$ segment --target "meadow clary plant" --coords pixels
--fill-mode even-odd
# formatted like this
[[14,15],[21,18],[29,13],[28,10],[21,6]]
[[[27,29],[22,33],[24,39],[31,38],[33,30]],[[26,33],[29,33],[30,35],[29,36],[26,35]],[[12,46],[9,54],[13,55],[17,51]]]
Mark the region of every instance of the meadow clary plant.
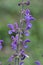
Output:
[[[30,10],[28,9],[24,9],[24,5],[28,5],[26,6],[30,5],[30,1],[24,2],[24,0],[21,1],[23,2],[18,3],[18,6],[22,6],[21,13],[21,18],[19,24],[16,22],[13,24],[8,24],[8,26],[10,29],[8,32],[9,35],[11,35],[12,43],[11,44],[11,48],[16,51],[15,52],[8,60],[10,62],[14,60],[15,60],[14,65],[24,65],[24,60],[27,56],[28,59],[29,57],[25,52],[25,48],[28,48],[27,42],[28,43],[31,41],[28,39],[24,39],[24,37],[31,35],[29,34],[29,30],[30,30],[32,26],[31,21],[35,20],[35,19],[31,14]],[[9,63],[9,65],[10,65],[10,64]]]

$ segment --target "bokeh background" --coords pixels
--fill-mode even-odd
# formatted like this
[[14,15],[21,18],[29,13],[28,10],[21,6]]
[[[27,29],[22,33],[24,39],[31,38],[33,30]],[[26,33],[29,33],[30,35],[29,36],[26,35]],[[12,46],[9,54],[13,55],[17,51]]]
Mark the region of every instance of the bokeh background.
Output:
[[[28,38],[31,40],[31,43],[28,43],[28,46],[29,46],[28,49],[26,49],[27,52],[26,53],[30,56],[28,60],[27,58],[24,60],[25,61],[25,64],[24,65],[35,65],[35,63],[34,63],[37,60],[40,61],[41,65],[43,65],[43,0],[30,0],[30,2],[31,4],[29,6],[25,6],[25,8],[28,7],[30,9],[31,13],[36,19],[34,22],[32,22],[32,24],[33,26],[32,26],[32,29],[30,30],[30,36]],[[2,65],[8,65],[7,59],[8,60],[9,56],[11,56],[14,52],[13,50],[12,51],[10,45],[11,44],[11,39],[10,39],[10,36],[8,35],[8,31],[9,30],[7,24],[9,24],[9,23],[14,23],[16,21],[19,22],[19,19],[20,19],[20,10],[21,10],[21,7],[18,6],[18,2],[20,2],[21,0],[0,0],[0,39],[3,39],[4,40],[4,47],[2,51],[0,51],[0,62],[2,62]],[[12,65],[14,65],[14,61],[12,62]],[[25,0],[24,0],[25,1]],[[27,0],[26,0],[27,1]]]

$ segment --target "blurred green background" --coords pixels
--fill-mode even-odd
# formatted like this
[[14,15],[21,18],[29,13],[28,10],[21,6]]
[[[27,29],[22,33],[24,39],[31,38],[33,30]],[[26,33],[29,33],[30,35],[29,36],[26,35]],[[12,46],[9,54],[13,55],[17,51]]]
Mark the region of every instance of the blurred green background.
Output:
[[[24,65],[28,64],[27,65],[36,65],[34,63],[36,60],[39,60],[41,64],[41,65],[43,65],[43,0],[30,0],[30,2],[31,3],[30,6],[25,6],[25,8],[28,7],[30,10],[32,15],[36,18],[36,21],[32,22],[32,25],[33,25],[32,29],[30,30],[30,36],[28,37],[31,40],[31,43],[28,43],[29,48],[25,50],[27,51],[26,53],[30,56],[29,59],[26,58],[26,59],[24,60],[25,61],[25,64]],[[10,36],[8,35],[8,26],[7,25],[8,23],[14,23],[16,21],[19,22],[19,19],[20,19],[20,10],[21,10],[21,7],[18,6],[18,2],[20,2],[21,0],[0,0],[0,39],[3,39],[4,40],[4,45],[6,46],[4,48],[2,51],[0,51],[0,62],[2,62],[2,65],[8,65],[7,61],[10,55],[11,56],[14,52],[13,50],[11,50],[10,45],[11,44],[11,39],[10,39]],[[13,64],[14,62],[12,62],[12,65],[15,65]],[[24,0],[25,1],[25,0]],[[26,0],[27,1],[27,0]]]

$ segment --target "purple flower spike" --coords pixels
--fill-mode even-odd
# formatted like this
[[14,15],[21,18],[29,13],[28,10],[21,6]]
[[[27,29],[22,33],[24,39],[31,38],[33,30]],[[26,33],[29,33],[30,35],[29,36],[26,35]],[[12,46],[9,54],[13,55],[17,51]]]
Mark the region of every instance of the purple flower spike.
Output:
[[20,65],[24,65],[24,62],[20,62]]
[[41,65],[39,61],[35,61],[35,64],[37,65]]

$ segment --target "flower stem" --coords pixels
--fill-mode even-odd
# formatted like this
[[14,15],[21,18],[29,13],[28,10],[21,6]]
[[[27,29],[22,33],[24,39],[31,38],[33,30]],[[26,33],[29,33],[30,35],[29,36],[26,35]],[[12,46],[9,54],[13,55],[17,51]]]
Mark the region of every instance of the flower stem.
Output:
[[[17,50],[16,51],[17,54],[19,54],[19,43],[21,42],[19,40],[20,39],[20,32],[19,32],[19,39],[18,40]],[[18,65],[19,65],[20,61],[19,61],[19,58],[15,59],[15,65],[16,65],[16,63],[18,63]],[[22,5],[22,11],[23,11],[24,5]],[[23,14],[21,14],[21,19],[23,18]],[[21,24],[20,24],[20,28],[21,28]],[[22,3],[24,0],[22,0]],[[16,61],[17,60],[17,61]]]

